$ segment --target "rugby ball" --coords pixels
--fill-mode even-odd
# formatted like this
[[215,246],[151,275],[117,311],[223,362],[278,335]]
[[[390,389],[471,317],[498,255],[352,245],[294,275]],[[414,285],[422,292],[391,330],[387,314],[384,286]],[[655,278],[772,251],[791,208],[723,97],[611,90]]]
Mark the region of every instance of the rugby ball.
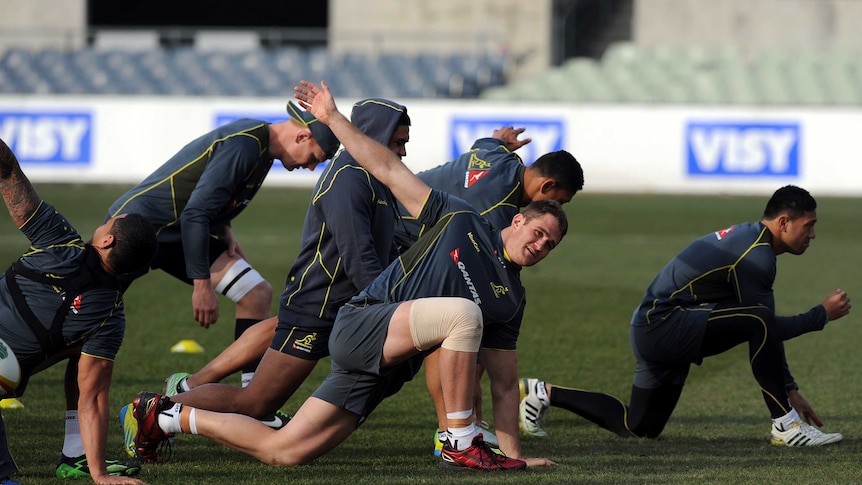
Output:
[[11,348],[0,338],[0,391],[1,389],[0,398],[13,396],[21,380],[21,371],[19,363]]

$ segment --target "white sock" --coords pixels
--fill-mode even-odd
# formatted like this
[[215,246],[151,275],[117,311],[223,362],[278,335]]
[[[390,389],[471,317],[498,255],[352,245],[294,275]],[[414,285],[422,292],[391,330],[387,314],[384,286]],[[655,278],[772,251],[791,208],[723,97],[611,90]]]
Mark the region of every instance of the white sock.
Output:
[[188,383],[188,377],[184,377],[186,378],[181,379],[179,384],[182,389],[183,392],[187,392],[191,390],[191,389]]
[[777,425],[780,429],[785,430],[789,429],[793,424],[794,422],[801,421],[796,410],[791,408],[790,412],[783,416],[777,418],[773,418],[773,423]]
[[241,387],[244,388],[248,386],[252,379],[254,375],[254,372],[245,372],[241,374]]
[[182,433],[180,422],[180,411],[183,405],[179,403],[175,403],[174,406],[159,413],[158,422],[159,427],[166,433]]
[[550,407],[550,403],[546,388],[544,381],[539,381],[536,385],[536,394],[539,399],[544,406]]
[[473,423],[470,423],[467,427],[451,428],[447,430],[450,446],[457,450],[462,451],[472,446],[472,440],[478,433],[478,431]]
[[68,457],[75,458],[84,455],[85,453],[81,436],[77,410],[66,410],[65,423],[65,434],[62,454]]

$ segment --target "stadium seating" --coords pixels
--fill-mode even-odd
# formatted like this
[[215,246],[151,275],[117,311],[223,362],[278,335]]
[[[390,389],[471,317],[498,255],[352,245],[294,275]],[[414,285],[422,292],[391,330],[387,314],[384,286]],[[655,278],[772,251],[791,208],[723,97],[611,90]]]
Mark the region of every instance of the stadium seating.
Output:
[[69,51],[54,49],[34,50],[10,49],[0,55],[0,93],[33,94],[80,94],[243,96],[289,96],[295,82],[301,79],[326,80],[339,95],[349,97],[377,96],[399,98],[476,98],[483,89],[505,83],[506,58],[502,56],[466,55],[413,55],[390,53],[373,56],[355,53],[333,56],[325,46],[302,47],[289,45],[272,48],[255,47],[258,39],[240,38],[229,32],[202,32],[191,46],[161,47],[148,35],[122,35],[110,32],[96,36],[92,47]]
[[563,65],[529,78],[516,80],[504,86],[487,89],[480,94],[483,99],[513,100],[639,103],[671,103],[761,105],[862,105],[862,53],[837,49],[820,51],[810,50],[767,50],[748,56],[729,46],[713,49],[691,46],[676,49],[665,46],[645,48],[630,42],[620,42],[610,46],[600,60],[581,58],[568,59]]
[[337,93],[345,97],[436,98],[480,98],[496,100],[563,101],[590,103],[676,103],[762,105],[862,105],[862,53],[846,50],[769,50],[747,55],[731,47],[709,49],[693,46],[674,48],[663,46],[644,48],[630,42],[613,43],[600,59],[572,58],[557,67],[534,76],[507,83],[508,61],[504,55],[455,54],[451,55],[387,53],[372,55],[351,53],[333,56],[325,46],[304,47],[287,45],[274,48],[255,47],[256,39],[236,39],[229,33],[202,33],[194,46],[159,47],[152,36],[104,35],[96,38],[92,47],[73,51],[10,49],[0,55],[0,94],[96,94],[226,96],[289,96],[294,82],[303,79],[326,79]]

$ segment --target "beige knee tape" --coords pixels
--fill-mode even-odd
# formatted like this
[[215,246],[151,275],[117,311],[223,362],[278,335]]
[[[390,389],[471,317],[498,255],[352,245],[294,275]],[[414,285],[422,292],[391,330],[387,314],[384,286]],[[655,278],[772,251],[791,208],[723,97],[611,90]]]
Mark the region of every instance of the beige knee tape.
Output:
[[482,336],[483,322],[481,311],[477,304],[468,299],[455,297],[437,297],[415,300],[411,303],[410,316],[410,330],[414,345],[419,350],[426,350],[442,342],[442,347],[453,351],[470,352],[478,352]]

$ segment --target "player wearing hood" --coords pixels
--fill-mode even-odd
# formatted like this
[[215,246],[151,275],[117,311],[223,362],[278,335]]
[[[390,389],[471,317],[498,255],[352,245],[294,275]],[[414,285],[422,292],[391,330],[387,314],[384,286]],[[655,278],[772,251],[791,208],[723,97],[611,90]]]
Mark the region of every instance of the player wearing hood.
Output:
[[[329,355],[328,340],[338,309],[374,279],[397,255],[393,234],[396,216],[393,198],[388,188],[375,179],[347,151],[341,151],[333,158],[314,188],[304,224],[300,251],[287,276],[277,315],[256,325],[208,365],[193,375],[176,374],[168,378],[168,394],[183,393],[174,397],[174,401],[209,410],[239,413],[259,418],[267,416],[279,409],[306,378],[319,360]],[[352,123],[368,136],[385,145],[400,158],[406,155],[410,121],[406,108],[389,100],[372,98],[355,103],[351,117]],[[249,385],[243,388],[214,383],[228,375],[243,361],[262,355],[263,359]],[[127,434],[134,421],[128,412],[124,424]]]

